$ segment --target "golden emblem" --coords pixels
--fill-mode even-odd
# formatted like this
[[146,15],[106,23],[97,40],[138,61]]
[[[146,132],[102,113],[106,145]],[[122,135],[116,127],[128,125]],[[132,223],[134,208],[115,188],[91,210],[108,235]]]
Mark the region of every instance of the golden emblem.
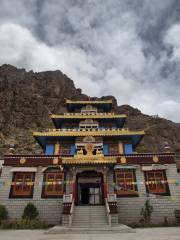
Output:
[[54,158],[53,161],[53,165],[57,165],[59,161],[59,159],[58,158]]
[[94,149],[94,145],[91,143],[87,143],[89,144],[86,144],[85,150],[87,151],[87,155],[92,155],[93,149]]
[[153,156],[153,162],[157,163],[158,161],[159,163],[159,159],[158,156]]
[[26,158],[22,157],[20,160],[20,164],[25,164],[26,162]]
[[121,157],[121,158],[120,160],[122,164],[125,164],[127,162],[126,157]]

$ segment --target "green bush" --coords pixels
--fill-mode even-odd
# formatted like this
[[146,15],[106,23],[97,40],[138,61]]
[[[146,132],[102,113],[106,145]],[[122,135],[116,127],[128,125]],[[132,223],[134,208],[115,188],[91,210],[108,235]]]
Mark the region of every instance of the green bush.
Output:
[[8,215],[8,213],[5,206],[4,205],[0,205],[0,225],[2,221],[7,219]]
[[170,224],[167,217],[165,215],[164,219],[163,226],[165,226],[165,227],[170,225]]
[[143,225],[149,225],[151,220],[151,216],[153,211],[153,206],[151,206],[149,199],[147,199],[144,205],[144,208],[141,209],[141,213],[139,214],[143,217],[140,219],[140,223]]
[[23,216],[22,214],[22,219],[28,220],[32,220],[36,219],[39,214],[39,213],[37,209],[32,203],[28,203],[24,209]]
[[1,225],[0,228],[3,229],[46,229],[50,226],[44,221],[41,221],[37,219],[32,220],[28,220],[22,219],[20,220],[17,219],[13,220],[3,220]]
[[180,210],[175,210],[174,213],[177,223],[180,223]]

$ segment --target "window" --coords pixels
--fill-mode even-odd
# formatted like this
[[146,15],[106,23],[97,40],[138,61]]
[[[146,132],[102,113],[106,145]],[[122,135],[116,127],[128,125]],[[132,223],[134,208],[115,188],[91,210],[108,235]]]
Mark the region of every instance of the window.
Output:
[[125,154],[128,154],[126,155],[131,154],[133,153],[133,151],[132,144],[128,143],[127,143],[125,144],[124,145],[124,150]]
[[45,154],[48,155],[53,155],[54,153],[54,145],[53,144],[50,144],[46,145],[46,147]]
[[146,189],[148,193],[164,195],[169,195],[169,189],[166,177],[165,171],[163,170],[158,170],[154,171],[146,171],[145,174],[146,185]]
[[103,144],[103,153],[104,155],[108,155],[109,151],[109,147],[108,144]]
[[46,172],[45,171],[44,178],[44,185],[42,195],[42,197],[46,198],[51,197],[59,197],[63,196],[63,187],[64,173],[59,171],[60,170],[50,170]]
[[12,187],[11,185],[10,197],[15,198],[31,198],[33,197],[34,181],[35,177],[35,173],[29,172],[16,172],[15,174],[14,172]]
[[61,144],[60,147],[60,155],[69,155],[70,153],[70,149],[71,145],[69,144]]
[[116,190],[117,196],[136,196],[138,195],[137,188],[136,180],[135,176],[135,172],[132,168],[132,170],[128,169],[123,169],[115,172],[116,186]]

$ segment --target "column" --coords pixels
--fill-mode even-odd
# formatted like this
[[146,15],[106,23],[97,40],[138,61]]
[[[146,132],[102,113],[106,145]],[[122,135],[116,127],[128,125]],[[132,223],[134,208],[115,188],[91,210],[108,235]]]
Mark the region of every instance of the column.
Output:
[[107,177],[107,170],[106,168],[103,172],[104,182],[104,198],[107,198],[108,190]]
[[55,145],[54,155],[59,155],[60,151],[60,145],[58,141]]
[[123,143],[120,141],[118,141],[118,153],[120,154],[124,154]]

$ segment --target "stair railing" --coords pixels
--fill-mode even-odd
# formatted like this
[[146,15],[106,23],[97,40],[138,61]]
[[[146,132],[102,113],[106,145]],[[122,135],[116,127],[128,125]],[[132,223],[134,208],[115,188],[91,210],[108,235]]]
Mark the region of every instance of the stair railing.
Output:
[[73,216],[74,210],[74,201],[75,203],[74,199],[74,197],[72,200],[70,212],[69,217],[69,227],[73,226],[72,225]]
[[111,228],[111,217],[110,210],[107,198],[105,198],[106,207],[106,211],[108,222],[108,224]]

